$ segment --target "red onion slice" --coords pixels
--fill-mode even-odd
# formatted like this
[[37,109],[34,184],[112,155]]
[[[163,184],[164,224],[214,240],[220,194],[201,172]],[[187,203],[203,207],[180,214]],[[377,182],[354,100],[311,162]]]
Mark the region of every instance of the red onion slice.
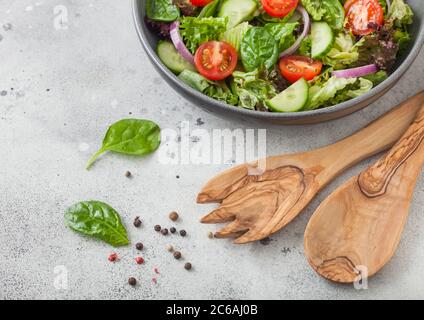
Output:
[[194,65],[194,57],[185,45],[181,36],[179,32],[179,28],[180,24],[178,21],[175,21],[171,24],[170,29],[170,36],[173,43],[176,49],[181,55],[183,58],[189,62]]
[[364,66],[356,68],[341,70],[334,71],[333,70],[332,75],[338,78],[356,78],[364,76],[375,73],[378,71],[378,67],[374,64],[370,65]]
[[291,47],[284,51],[280,54],[280,58],[294,54],[299,48],[303,39],[307,36],[310,30],[311,26],[311,21],[308,13],[304,8],[303,6],[299,5],[296,10],[302,15],[302,17],[304,24],[304,28],[302,33]]

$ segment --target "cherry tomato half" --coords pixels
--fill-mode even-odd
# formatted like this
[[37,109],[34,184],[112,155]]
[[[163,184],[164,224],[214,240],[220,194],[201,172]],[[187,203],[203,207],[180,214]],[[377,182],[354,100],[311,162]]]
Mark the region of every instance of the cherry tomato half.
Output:
[[197,50],[195,54],[195,65],[200,74],[210,80],[223,80],[232,74],[237,65],[238,56],[236,50],[228,43],[220,41],[210,41],[201,45]]
[[371,34],[374,30],[375,32],[374,28],[370,27],[370,23],[380,26],[382,26],[384,22],[384,12],[382,7],[378,0],[351,0],[346,2],[344,7],[346,11],[346,17],[347,21],[346,26],[351,30],[353,34],[361,36]]
[[207,5],[208,4],[214,0],[190,0],[191,4],[194,6],[202,7]]
[[302,56],[288,56],[282,58],[279,63],[279,68],[282,76],[290,82],[294,83],[300,79],[303,78],[308,81],[311,80],[321,73],[323,65],[321,61],[315,60],[308,57]]
[[280,18],[284,17],[290,13],[292,11],[298,6],[299,0],[261,0],[262,5],[264,9],[270,16]]

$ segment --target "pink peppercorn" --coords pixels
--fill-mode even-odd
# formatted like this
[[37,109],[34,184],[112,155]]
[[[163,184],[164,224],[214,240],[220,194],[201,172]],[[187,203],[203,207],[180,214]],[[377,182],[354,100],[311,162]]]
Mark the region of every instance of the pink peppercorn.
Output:
[[137,257],[135,260],[138,265],[139,263],[139,265],[144,263],[144,259],[141,257]]
[[115,253],[113,253],[109,255],[108,260],[111,262],[116,262],[118,258],[117,254]]

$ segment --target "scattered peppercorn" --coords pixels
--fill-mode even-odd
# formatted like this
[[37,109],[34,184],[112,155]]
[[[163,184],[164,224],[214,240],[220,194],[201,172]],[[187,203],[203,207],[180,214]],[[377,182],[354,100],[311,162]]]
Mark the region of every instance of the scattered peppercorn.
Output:
[[110,262],[114,262],[117,261],[118,257],[116,253],[113,253],[109,255],[108,259]]
[[134,223],[134,226],[138,228],[139,227],[140,227],[142,223],[139,216],[137,216],[134,220],[133,225]]
[[187,270],[191,270],[192,268],[192,264],[190,263],[186,263],[184,266],[185,269]]
[[174,221],[178,220],[179,216],[177,212],[174,211],[170,213],[169,216],[170,220]]
[[144,246],[142,243],[137,243],[135,246],[137,250],[141,250],[139,251],[143,250]]
[[152,282],[155,284],[157,284],[157,278],[152,278]]
[[176,228],[175,227],[171,227],[170,230],[171,233],[175,233],[176,232]]
[[159,225],[155,225],[154,228],[154,230],[158,232],[161,231],[161,226]]
[[133,277],[130,277],[128,280],[129,285],[134,286],[137,284],[137,280]]
[[159,269],[155,267],[153,270],[156,274],[160,274],[159,270],[157,270]]
[[212,239],[213,237],[214,239],[214,233],[210,231],[209,233],[208,231],[208,237]]
[[173,254],[174,258],[178,260],[180,259],[182,255],[181,256],[181,252],[177,251],[176,250]]
[[161,230],[161,234],[163,235],[167,235],[168,233],[168,229],[165,228]]
[[166,250],[169,252],[173,252],[174,249],[172,245],[167,245]]
[[126,171],[125,173],[125,177],[130,178],[132,175],[130,171]]
[[188,234],[187,233],[185,230],[181,230],[180,233],[181,236],[184,237]]
[[139,265],[144,263],[144,259],[141,257],[137,257],[135,260],[138,265],[139,263]]

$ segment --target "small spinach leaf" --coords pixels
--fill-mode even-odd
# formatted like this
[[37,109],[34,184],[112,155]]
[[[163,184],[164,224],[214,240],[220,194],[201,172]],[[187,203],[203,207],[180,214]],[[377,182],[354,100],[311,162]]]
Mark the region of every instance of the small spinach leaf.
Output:
[[249,72],[254,70],[263,65],[268,69],[269,69],[277,62],[279,53],[279,44],[269,32],[264,27],[253,27],[247,31],[240,45],[240,53],[242,62],[245,69]]
[[141,156],[151,153],[159,147],[161,141],[160,138],[160,129],[157,124],[149,120],[131,119],[124,119],[113,124],[106,133],[101,149],[92,156],[87,165],[87,169],[89,169],[98,157],[105,152],[108,151],[132,155]]
[[68,226],[75,231],[90,236],[100,239],[115,247],[120,246],[127,245],[129,242],[126,230],[121,221],[119,214],[111,207],[105,203],[97,201],[86,201],[77,203],[70,207],[65,214],[65,221]]
[[148,17],[152,20],[164,22],[171,22],[176,20],[180,17],[180,12],[177,6],[173,5],[171,0],[147,0],[146,5],[146,13]]
[[204,7],[202,9],[198,16],[200,18],[209,17],[213,17],[215,14],[218,8],[220,7],[222,0],[214,0],[208,4]]

